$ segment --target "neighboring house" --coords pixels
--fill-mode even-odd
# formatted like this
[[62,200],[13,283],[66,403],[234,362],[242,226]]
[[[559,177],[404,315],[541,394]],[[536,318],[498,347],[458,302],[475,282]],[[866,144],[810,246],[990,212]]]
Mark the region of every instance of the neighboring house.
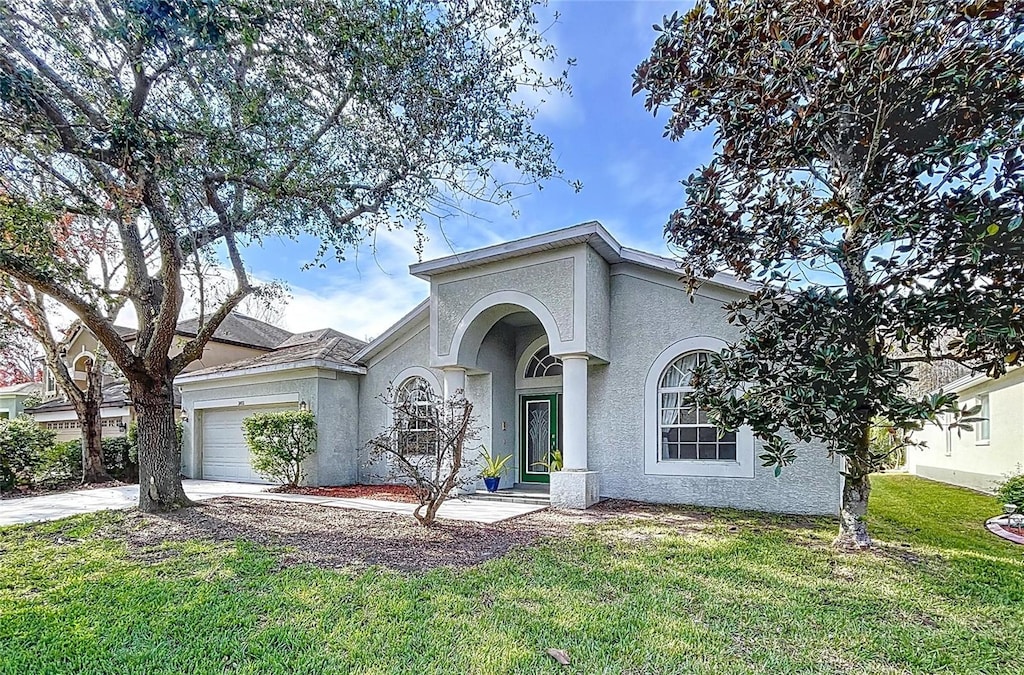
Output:
[[[260,480],[251,468],[241,429],[242,419],[258,411],[310,408],[319,419],[318,450],[307,462],[307,481],[316,486],[378,481],[387,467],[370,465],[365,446],[390,420],[382,396],[420,397],[425,388],[446,396],[463,390],[483,428],[481,443],[494,455],[513,455],[502,484],[530,483],[550,491],[552,505],[584,509],[602,497],[813,514],[836,514],[842,489],[839,468],[819,446],[801,446],[798,460],[778,477],[757,458],[759,448],[749,429],[720,436],[701,411],[681,405],[691,367],[738,335],[728,323],[722,303],[744,296],[752,287],[723,274],[705,282],[691,299],[680,281],[677,261],[621,246],[598,222],[589,223],[411,266],[411,274],[430,282],[430,296],[369,345],[331,330],[298,335],[280,349],[236,363],[196,370],[179,377],[185,426],[182,473],[188,477]],[[549,474],[544,465],[554,448],[562,451],[565,469]]]
[[949,429],[930,424],[913,436],[915,441],[923,441],[926,445],[922,448],[907,448],[907,469],[916,475],[987,492],[994,491],[998,483],[1010,475],[1024,473],[1024,368],[1016,368],[996,380],[983,375],[964,375],[941,388],[959,395],[961,405],[981,407],[977,416],[987,419],[973,424],[973,431]]
[[[244,315],[234,313],[227,316],[205,348],[200,358],[185,368],[185,373],[266,353],[290,338],[292,334],[286,330]],[[57,389],[55,378],[48,368],[45,373],[43,403],[28,411],[37,422],[56,432],[58,440],[73,440],[81,437],[81,428],[74,407]],[[104,437],[120,436],[125,434],[134,415],[122,376],[111,363],[104,376],[101,415]],[[100,347],[94,335],[80,323],[75,323],[65,340],[67,345],[64,360],[75,381],[84,387],[88,370]],[[196,335],[198,318],[179,322],[171,355],[179,353],[185,343]],[[134,344],[135,329],[114,326],[129,346]],[[181,403],[175,391],[176,405]]]
[[30,382],[0,387],[0,419],[12,419],[24,413],[26,400],[40,396],[42,391],[42,384],[35,382]]

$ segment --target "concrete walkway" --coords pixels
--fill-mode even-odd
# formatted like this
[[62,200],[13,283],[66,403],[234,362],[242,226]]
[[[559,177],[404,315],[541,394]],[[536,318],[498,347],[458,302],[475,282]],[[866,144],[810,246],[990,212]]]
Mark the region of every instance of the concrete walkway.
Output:
[[[441,519],[465,521],[486,524],[492,524],[545,509],[548,506],[542,505],[502,502],[452,499],[444,503],[437,512],[437,517]],[[416,504],[401,502],[355,498],[343,498],[321,497],[310,495],[275,493],[246,493],[248,494],[230,495],[254,499],[315,504],[320,506],[382,512],[390,512],[412,516]]]
[[[55,520],[75,515],[108,510],[134,508],[138,502],[138,485],[128,485],[123,487],[88,489],[43,496],[0,500],[0,526]],[[348,508],[367,511],[390,512],[412,516],[415,505],[410,503],[354,498],[334,498],[295,494],[267,493],[268,485],[198,480],[184,480],[183,485],[187,495],[197,501],[227,496],[289,502],[307,503],[336,508]],[[439,508],[438,518],[491,524],[544,509],[547,506],[502,502],[488,502],[468,500],[450,500]]]
[[[88,489],[43,496],[0,500],[0,526],[54,520],[80,514],[109,510],[133,508],[138,504],[138,484],[110,488]],[[198,480],[184,480],[183,484],[186,494],[192,499],[198,501],[224,496],[258,493],[272,486],[267,485]]]

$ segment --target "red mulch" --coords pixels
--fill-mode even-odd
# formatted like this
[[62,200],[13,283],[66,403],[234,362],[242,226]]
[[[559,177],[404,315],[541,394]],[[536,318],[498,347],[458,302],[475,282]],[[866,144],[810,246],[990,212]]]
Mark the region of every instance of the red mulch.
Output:
[[373,485],[357,484],[355,485],[343,486],[280,488],[273,491],[324,497],[347,498],[360,498],[412,503],[416,503],[417,499],[409,487],[402,485]]

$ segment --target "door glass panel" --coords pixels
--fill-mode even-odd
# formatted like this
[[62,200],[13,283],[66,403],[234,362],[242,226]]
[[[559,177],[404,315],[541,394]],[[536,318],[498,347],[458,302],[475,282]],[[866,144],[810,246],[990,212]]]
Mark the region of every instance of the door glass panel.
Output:
[[542,400],[540,401],[528,401],[526,405],[527,428],[526,439],[526,445],[527,471],[531,473],[549,473],[546,465],[549,460],[549,456],[551,433],[551,412],[550,401]]

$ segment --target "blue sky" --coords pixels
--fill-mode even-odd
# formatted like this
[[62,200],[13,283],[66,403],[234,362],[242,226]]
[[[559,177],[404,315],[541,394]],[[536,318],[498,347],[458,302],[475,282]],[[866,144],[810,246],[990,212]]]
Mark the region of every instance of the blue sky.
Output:
[[[647,56],[656,34],[650,29],[663,15],[686,8],[687,2],[579,0],[553,3],[546,9],[561,16],[547,35],[559,50],[559,62],[572,56],[578,63],[570,72],[573,96],[557,98],[541,106],[535,126],[554,142],[557,161],[568,179],[579,179],[585,184],[580,194],[561,182],[549,182],[542,191],[534,189],[515,203],[520,216],[514,219],[509,208],[477,208],[477,216],[450,220],[443,224],[444,232],[431,228],[424,260],[597,219],[623,244],[658,253],[667,253],[661,231],[671,211],[682,203],[681,179],[710,158],[711,136],[707,131],[674,143],[662,138],[665,115],[655,118],[643,109],[642,96],[631,97],[632,71]],[[378,233],[375,247],[363,246],[344,263],[329,262],[325,269],[302,271],[302,265],[316,250],[312,241],[266,241],[262,250],[250,249],[247,261],[257,278],[283,280],[290,285],[293,298],[285,311],[283,326],[294,331],[330,326],[364,339],[380,333],[427,295],[427,284],[408,275],[408,265],[417,261],[411,232]]]

